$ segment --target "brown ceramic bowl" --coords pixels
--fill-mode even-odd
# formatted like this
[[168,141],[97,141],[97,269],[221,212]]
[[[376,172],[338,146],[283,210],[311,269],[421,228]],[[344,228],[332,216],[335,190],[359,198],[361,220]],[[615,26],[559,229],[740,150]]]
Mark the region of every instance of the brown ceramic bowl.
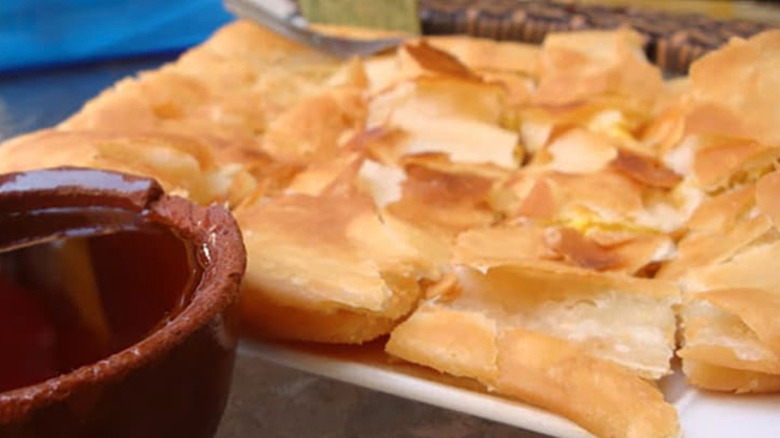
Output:
[[[87,214],[70,216],[64,220],[41,219],[31,229],[30,220],[18,221],[19,212],[39,210],[64,211],[102,207],[120,215],[139,216],[172,229],[184,240],[191,242],[201,270],[200,281],[178,314],[134,344],[98,361],[46,380],[0,393],[0,437],[210,437],[215,433],[228,396],[237,341],[235,304],[238,286],[245,268],[245,253],[239,230],[230,214],[222,207],[199,207],[183,199],[164,195],[159,185],[152,180],[110,172],[71,168],[61,168],[0,176],[0,249],[26,234],[41,235],[62,233],[62,227],[92,226],[101,221]],[[14,360],[0,353],[0,361]]]

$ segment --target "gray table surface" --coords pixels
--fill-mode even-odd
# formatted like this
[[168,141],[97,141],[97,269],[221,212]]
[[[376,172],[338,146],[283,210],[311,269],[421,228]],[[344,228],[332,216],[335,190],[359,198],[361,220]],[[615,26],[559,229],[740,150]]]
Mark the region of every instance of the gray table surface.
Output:
[[[275,365],[256,357],[239,355],[236,365],[231,396],[217,438],[273,437],[278,438],[354,438],[364,437],[381,438],[400,437],[423,438],[544,438],[539,435],[467,415],[423,404]],[[0,75],[0,140],[55,124],[80,108],[83,102],[117,80],[140,70],[153,68],[170,59],[171,55],[21,73]]]

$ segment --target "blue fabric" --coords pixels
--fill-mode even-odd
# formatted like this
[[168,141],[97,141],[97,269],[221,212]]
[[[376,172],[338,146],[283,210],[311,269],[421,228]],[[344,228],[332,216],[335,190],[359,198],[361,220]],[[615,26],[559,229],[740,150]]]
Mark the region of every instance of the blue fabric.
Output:
[[14,70],[49,65],[180,50],[202,41],[217,28],[231,19],[220,0],[0,0],[0,71]]

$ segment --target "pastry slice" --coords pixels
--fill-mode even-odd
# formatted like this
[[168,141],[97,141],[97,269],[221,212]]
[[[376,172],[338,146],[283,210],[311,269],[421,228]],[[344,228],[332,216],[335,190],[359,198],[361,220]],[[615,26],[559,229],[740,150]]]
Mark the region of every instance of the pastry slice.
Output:
[[744,289],[721,289],[690,294],[682,311],[683,345],[677,354],[683,359],[683,369],[690,384],[706,389],[731,392],[776,392],[780,390],[780,329],[776,316],[780,308],[780,295],[775,291]]
[[332,189],[318,195],[289,194],[243,206],[235,211],[236,218],[242,228],[248,255],[248,266],[241,297],[241,310],[246,331],[255,335],[278,338],[335,343],[362,343],[387,333],[415,307],[422,294],[421,282],[438,278],[438,264],[446,260],[446,248],[422,231],[389,215],[381,216],[371,196],[352,190],[343,191]]
[[780,142],[780,126],[777,122],[777,109],[780,104],[780,77],[776,74],[778,57],[780,53],[780,30],[771,30],[747,39],[733,38],[724,47],[705,56],[693,63],[690,70],[691,83],[690,100],[686,117],[686,129],[690,134],[709,135],[753,140],[764,146],[777,146]]
[[777,196],[780,191],[780,173],[774,172],[763,177],[756,183],[727,192],[704,202],[689,222],[690,234],[680,242],[680,256],[659,271],[659,277],[676,280],[684,290],[685,301],[681,311],[682,345],[677,354],[683,359],[683,369],[690,384],[707,389],[738,392],[771,392],[780,390],[777,382],[780,375],[780,346],[777,342],[780,328],[775,322],[780,303],[780,275],[774,265],[780,254],[780,233],[777,228]]
[[150,129],[165,126],[180,132],[179,128],[198,129],[199,123],[209,126],[201,132],[225,137],[236,136],[253,138],[283,111],[305,98],[324,90],[326,81],[343,65],[341,61],[305,45],[294,42],[250,21],[236,21],[223,27],[202,44],[187,51],[177,60],[154,71],[144,72],[135,77],[123,79],[90,101],[79,111],[59,126],[66,130],[83,130]]
[[500,83],[488,83],[453,56],[423,42],[408,44],[399,49],[396,62],[383,67],[380,75],[370,61],[365,65],[370,84],[378,81],[377,76],[387,76],[389,72],[395,72],[399,79],[389,82],[369,98],[367,128],[398,129],[408,134],[402,141],[401,155],[432,153],[446,154],[453,162],[472,163],[488,163],[510,169],[517,167],[519,163],[517,158],[518,134],[502,126],[502,119],[505,112],[506,89]]
[[634,107],[652,102],[662,91],[662,82],[660,70],[648,62],[642,50],[642,39],[640,35],[630,30],[622,29],[618,31],[591,31],[552,33],[545,38],[539,58],[539,84],[534,97],[535,102],[542,105],[561,106],[581,103],[586,100],[605,95],[616,95],[626,97],[624,101]]
[[674,408],[665,402],[660,391],[645,379],[656,379],[671,372],[670,363],[674,347],[675,317],[672,308],[679,300],[678,289],[667,283],[595,273],[571,268],[534,265],[504,264],[481,270],[456,264],[453,274],[430,289],[426,301],[392,333],[385,348],[390,354],[449,374],[477,379],[490,390],[534,404],[568,417],[600,437],[679,437],[679,426]]
[[156,132],[112,132],[43,130],[11,139],[0,146],[0,173],[64,166],[80,166],[119,171],[156,178],[164,187],[167,192],[187,197],[197,203],[206,204],[216,202],[236,204],[255,189],[256,182],[241,165],[217,165],[212,147],[203,141],[187,136]]
[[366,110],[360,87],[340,87],[306,98],[292,106],[270,122],[260,148],[277,161],[300,164],[317,163],[329,160],[337,154],[347,139],[361,130],[364,124]]
[[780,248],[780,234],[777,229],[780,218],[776,200],[780,192],[780,172],[776,171],[762,177],[757,183],[745,185],[706,199],[694,212],[687,224],[688,233],[678,243],[679,255],[661,268],[657,277],[679,281],[685,291],[694,292],[712,289],[746,287],[773,290],[780,286],[780,280],[773,275],[772,258]]
[[731,189],[742,184],[754,182],[773,169],[780,154],[780,131],[777,121],[777,108],[780,103],[780,80],[775,72],[780,51],[780,30],[771,30],[747,39],[733,38],[722,48],[706,55],[692,64],[690,71],[690,85],[676,104],[671,105],[666,112],[679,118],[681,131],[676,134],[681,139],[664,153],[664,161],[681,173],[686,173],[690,184],[712,193]]

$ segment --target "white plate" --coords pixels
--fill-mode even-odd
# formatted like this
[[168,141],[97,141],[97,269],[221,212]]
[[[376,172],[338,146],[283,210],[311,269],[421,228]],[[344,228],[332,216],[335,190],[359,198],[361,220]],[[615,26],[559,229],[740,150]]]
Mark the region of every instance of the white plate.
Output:
[[[562,417],[528,405],[464,387],[463,381],[444,377],[438,378],[435,374],[410,365],[391,365],[372,358],[380,355],[371,353],[354,355],[358,350],[336,347],[311,347],[250,341],[244,341],[240,348],[242,354],[256,355],[279,364],[391,394],[523,428],[527,430],[560,438],[594,438],[591,434]],[[672,376],[661,383],[668,400],[677,408],[686,438],[731,438],[735,437],[780,438],[780,396],[736,396],[700,392],[687,387],[680,376]],[[449,380],[457,384],[442,383]]]

